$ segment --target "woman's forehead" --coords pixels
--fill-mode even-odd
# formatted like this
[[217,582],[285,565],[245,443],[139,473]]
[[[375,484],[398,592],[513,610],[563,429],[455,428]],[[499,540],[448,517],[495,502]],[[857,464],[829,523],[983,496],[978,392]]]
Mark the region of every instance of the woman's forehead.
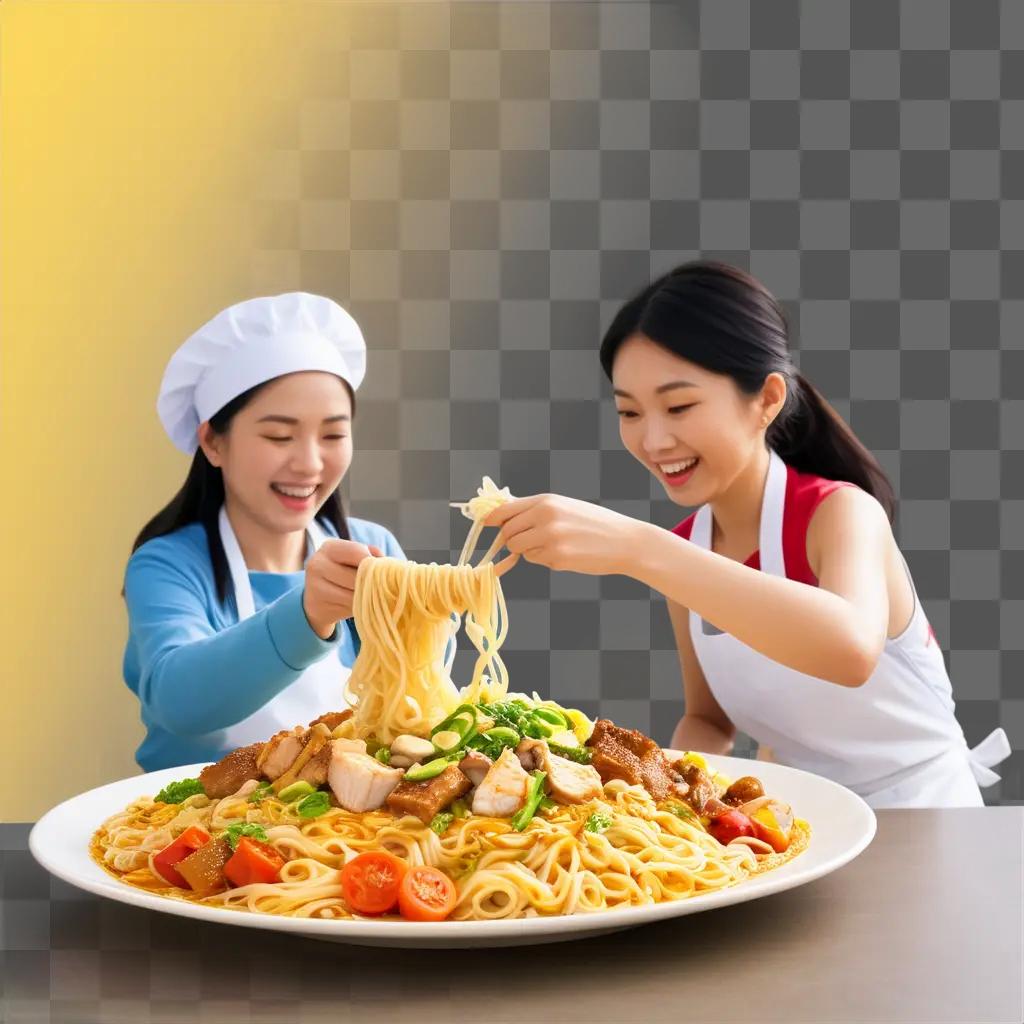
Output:
[[351,412],[349,393],[341,379],[330,373],[315,371],[308,371],[284,375],[268,382],[254,398],[249,406],[258,416],[269,410],[284,411],[297,418],[319,419],[328,415]]
[[653,391],[670,383],[683,382],[705,387],[715,375],[641,334],[635,334],[624,342],[616,355],[612,373],[612,384],[616,391],[643,392]]

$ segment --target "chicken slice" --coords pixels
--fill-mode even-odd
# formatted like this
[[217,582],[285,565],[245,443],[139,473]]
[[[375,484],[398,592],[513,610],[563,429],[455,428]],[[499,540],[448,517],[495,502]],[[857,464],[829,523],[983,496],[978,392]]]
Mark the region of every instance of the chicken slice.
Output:
[[269,739],[259,757],[259,767],[263,774],[273,782],[290,769],[303,749],[304,730],[299,729],[279,732]]
[[490,769],[474,793],[472,808],[474,815],[507,817],[512,815],[525,804],[528,786],[530,779],[512,748],[506,748]]
[[474,786],[479,786],[494,763],[491,759],[479,751],[471,750],[466,755],[459,763],[458,767],[469,779]]
[[405,774],[403,770],[386,766],[367,754],[349,750],[334,748],[332,742],[332,755],[328,771],[328,782],[339,804],[349,812],[363,812],[380,808]]
[[584,803],[603,794],[603,786],[600,774],[590,765],[580,764],[552,753],[546,741],[527,738],[521,741],[515,752],[525,769],[540,769],[546,772],[546,790],[556,802],[563,804]]

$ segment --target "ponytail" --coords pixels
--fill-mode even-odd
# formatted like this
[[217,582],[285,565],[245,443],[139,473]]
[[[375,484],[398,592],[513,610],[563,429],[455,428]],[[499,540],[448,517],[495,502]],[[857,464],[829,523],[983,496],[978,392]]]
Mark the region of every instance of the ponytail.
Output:
[[877,499],[892,524],[894,519],[896,502],[893,488],[877,459],[859,440],[845,421],[813,385],[799,373],[794,373],[787,381],[790,393],[784,407],[767,432],[767,443],[788,464],[800,471],[831,479],[851,482]]

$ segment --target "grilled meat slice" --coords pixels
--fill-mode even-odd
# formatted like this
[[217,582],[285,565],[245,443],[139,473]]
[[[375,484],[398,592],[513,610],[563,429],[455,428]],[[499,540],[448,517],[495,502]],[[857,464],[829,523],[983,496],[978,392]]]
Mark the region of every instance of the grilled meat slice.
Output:
[[681,775],[672,767],[664,753],[654,740],[635,730],[628,730],[614,725],[609,719],[599,719],[587,744],[593,750],[592,765],[605,783],[613,779],[621,779],[632,785],[642,785],[657,802],[672,797],[685,798],[690,788]]
[[216,799],[228,796],[237,792],[246,781],[260,778],[261,774],[257,762],[264,743],[256,743],[251,745],[234,750],[215,764],[205,767],[200,773],[200,781],[207,796]]
[[401,781],[387,799],[387,807],[397,815],[408,814],[415,815],[425,824],[429,825],[434,816],[449,806],[453,801],[462,796],[471,788],[472,784],[470,780],[457,765],[450,765],[435,778],[422,782]]

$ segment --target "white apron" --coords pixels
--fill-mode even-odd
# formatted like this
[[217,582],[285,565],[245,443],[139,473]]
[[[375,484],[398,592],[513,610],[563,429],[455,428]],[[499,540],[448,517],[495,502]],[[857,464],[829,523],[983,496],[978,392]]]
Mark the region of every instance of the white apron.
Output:
[[[969,750],[955,715],[951,687],[938,643],[927,644],[928,625],[915,590],[912,620],[899,636],[887,640],[875,671],[861,687],[852,688],[830,683],[779,664],[711,625],[708,633],[701,617],[690,611],[689,626],[695,651],[715,698],[736,727],[771,749],[775,761],[828,777],[860,794],[871,807],[982,806],[979,785],[989,786],[1000,779],[991,769],[1011,753],[1005,732],[998,728],[976,747]],[[772,451],[764,493],[759,528],[760,570],[785,579],[782,539],[787,467],[778,455]],[[702,548],[711,549],[712,511],[707,504],[696,513],[690,540]]]
[[[305,724],[326,712],[339,709],[344,703],[343,691],[350,670],[341,663],[334,649],[303,671],[301,675],[261,708],[246,718],[222,731],[224,749],[233,749],[269,739],[276,732]],[[243,621],[255,613],[254,601],[248,573],[238,541],[223,506],[219,515],[219,532],[232,580],[239,621]],[[307,528],[307,551],[311,554],[329,537],[314,518]]]

